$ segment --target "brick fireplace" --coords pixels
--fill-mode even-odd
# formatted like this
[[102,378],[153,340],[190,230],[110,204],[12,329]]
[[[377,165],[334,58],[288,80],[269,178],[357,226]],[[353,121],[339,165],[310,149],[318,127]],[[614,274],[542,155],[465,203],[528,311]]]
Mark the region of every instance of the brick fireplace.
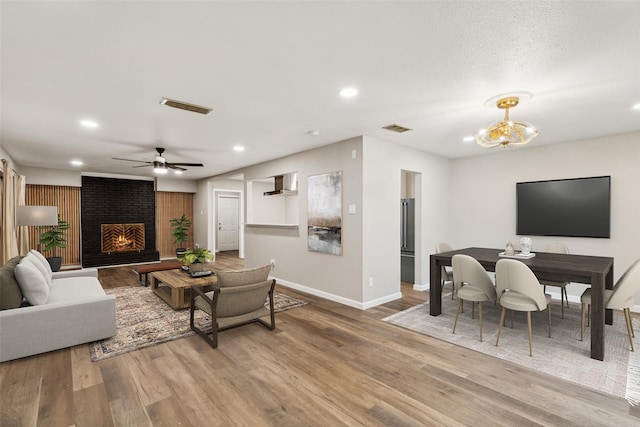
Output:
[[156,249],[155,204],[155,190],[153,181],[120,179],[87,176],[83,176],[81,194],[82,263],[83,267],[91,267],[153,261],[159,260],[159,253]]

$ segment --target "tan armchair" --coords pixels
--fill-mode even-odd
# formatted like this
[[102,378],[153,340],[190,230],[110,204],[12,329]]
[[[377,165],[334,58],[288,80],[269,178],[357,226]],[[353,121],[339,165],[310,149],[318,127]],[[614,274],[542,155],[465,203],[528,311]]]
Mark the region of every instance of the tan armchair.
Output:
[[[217,286],[211,291],[206,293],[198,287],[192,287],[190,310],[190,328],[204,338],[213,348],[217,348],[217,333],[224,330],[254,322],[259,323],[271,330],[275,329],[275,318],[273,296],[275,280],[268,280],[271,265],[252,269],[236,271],[221,271],[217,273]],[[211,317],[212,331],[206,331],[198,328],[194,323],[195,310],[202,310]],[[260,318],[270,316],[270,324]],[[268,295],[269,301],[269,308],[264,307]]]

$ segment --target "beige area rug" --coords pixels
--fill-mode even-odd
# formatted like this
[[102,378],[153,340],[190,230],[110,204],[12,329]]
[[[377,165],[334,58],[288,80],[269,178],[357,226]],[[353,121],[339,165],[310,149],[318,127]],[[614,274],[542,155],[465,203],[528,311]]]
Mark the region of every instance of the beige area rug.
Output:
[[[430,316],[428,302],[418,305],[383,319],[387,322],[399,326],[535,370],[613,395],[626,398],[633,405],[640,403],[640,355],[640,343],[638,339],[634,339],[635,353],[630,351],[625,322],[622,315],[614,315],[614,325],[605,325],[605,362],[590,359],[590,330],[586,327],[584,341],[579,341],[580,331],[580,304],[573,304],[565,310],[565,318],[561,319],[559,300],[552,302],[552,338],[548,338],[547,311],[532,313],[533,357],[529,356],[526,313],[515,313],[514,328],[510,329],[510,316],[508,312],[501,334],[499,346],[495,346],[501,307],[483,303],[483,342],[479,342],[479,323],[476,305],[475,319],[471,319],[471,304],[465,302],[465,310],[460,315],[455,334],[451,334],[458,300],[451,301],[450,293],[443,295],[441,316]],[[638,319],[633,319],[634,331],[640,331]]]
[[[194,334],[189,325],[189,309],[179,310],[174,310],[148,288],[136,286],[134,287],[122,287],[105,290],[107,294],[116,295],[116,313],[117,333],[114,337],[90,343],[89,348],[92,361],[97,361],[184,337]],[[274,310],[278,312],[302,306],[308,303],[278,292],[274,292]],[[210,329],[210,318],[204,312],[197,310],[195,318],[196,325],[203,329]]]

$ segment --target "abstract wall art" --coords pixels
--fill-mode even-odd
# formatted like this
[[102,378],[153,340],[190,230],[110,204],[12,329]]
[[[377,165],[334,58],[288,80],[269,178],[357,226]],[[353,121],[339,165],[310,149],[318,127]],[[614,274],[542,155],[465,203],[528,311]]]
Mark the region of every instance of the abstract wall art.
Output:
[[338,255],[342,255],[342,242],[341,238],[342,224],[342,171],[310,176],[308,176],[308,251]]

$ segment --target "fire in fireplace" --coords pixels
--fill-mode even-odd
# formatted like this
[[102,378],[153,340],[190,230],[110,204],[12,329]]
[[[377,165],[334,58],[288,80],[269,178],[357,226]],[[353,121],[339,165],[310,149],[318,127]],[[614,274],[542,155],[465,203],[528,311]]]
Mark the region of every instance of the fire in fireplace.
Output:
[[139,251],[144,250],[145,242],[145,238],[144,234],[145,230],[144,224],[101,224],[101,249],[102,253],[106,253],[132,251]]

